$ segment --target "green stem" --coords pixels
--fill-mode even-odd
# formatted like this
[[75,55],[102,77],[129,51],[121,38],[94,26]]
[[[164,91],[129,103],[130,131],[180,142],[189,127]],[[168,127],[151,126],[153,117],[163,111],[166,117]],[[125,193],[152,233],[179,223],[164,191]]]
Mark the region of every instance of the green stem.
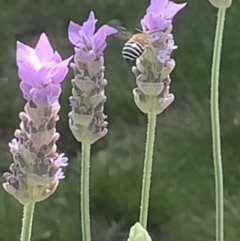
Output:
[[35,203],[36,202],[31,202],[31,203],[24,205],[23,214],[22,226],[21,233],[21,241],[30,241],[31,235],[32,226],[33,218]]
[[220,65],[221,53],[222,41],[224,26],[225,15],[226,9],[219,8],[218,12],[218,16],[216,28],[214,48],[213,55],[212,67],[211,84],[211,114],[212,134],[213,156],[214,161],[215,175],[216,209],[216,241],[224,241],[224,205],[223,182],[222,164],[221,155],[221,148],[220,131],[219,108],[219,77]]
[[82,155],[81,174],[81,212],[82,232],[82,240],[85,241],[91,241],[90,216],[89,197],[89,179],[90,159],[90,155],[91,145],[86,143],[82,143]]
[[149,200],[150,191],[151,177],[152,168],[153,154],[155,135],[156,122],[157,116],[154,114],[148,114],[148,120],[147,137],[145,151],[145,156],[143,173],[142,188],[141,198],[140,215],[140,221],[141,225],[145,228],[147,227],[148,212]]

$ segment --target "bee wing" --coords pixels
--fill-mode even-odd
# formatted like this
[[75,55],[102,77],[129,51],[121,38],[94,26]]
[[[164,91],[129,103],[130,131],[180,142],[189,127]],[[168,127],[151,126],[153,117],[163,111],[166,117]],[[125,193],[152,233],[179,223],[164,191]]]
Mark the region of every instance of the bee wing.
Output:
[[109,20],[108,25],[116,29],[118,32],[115,34],[113,35],[116,37],[123,40],[128,40],[132,37],[132,33],[130,33],[127,29],[123,27],[120,20],[114,19],[110,21]]
[[122,28],[122,24],[120,20],[116,19],[112,19],[112,20],[108,22],[108,25],[117,29],[118,30]]

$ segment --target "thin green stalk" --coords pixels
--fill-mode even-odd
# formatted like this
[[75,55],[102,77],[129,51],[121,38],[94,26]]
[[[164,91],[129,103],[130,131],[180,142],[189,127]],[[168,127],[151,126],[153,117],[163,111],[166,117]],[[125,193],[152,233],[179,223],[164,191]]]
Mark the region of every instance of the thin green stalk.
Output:
[[90,159],[90,155],[91,145],[86,143],[82,143],[82,154],[81,173],[81,212],[82,232],[82,240],[85,241],[91,241],[90,216],[89,197],[89,179]]
[[150,189],[151,179],[152,166],[154,145],[155,135],[156,122],[157,116],[154,114],[148,114],[148,120],[147,137],[145,151],[145,156],[143,173],[142,188],[141,198],[140,215],[140,221],[141,225],[145,228],[147,227],[148,212],[149,202]]
[[212,67],[211,84],[211,116],[212,134],[213,154],[215,173],[215,184],[216,206],[216,241],[224,241],[224,205],[223,182],[223,174],[222,169],[221,150],[220,130],[219,109],[219,77],[220,65],[221,53],[222,41],[224,26],[225,15],[226,9],[219,8],[216,28],[214,48],[213,55]]
[[33,216],[34,212],[35,202],[31,202],[31,203],[24,205],[23,212],[22,226],[21,233],[21,241],[30,241],[32,228]]

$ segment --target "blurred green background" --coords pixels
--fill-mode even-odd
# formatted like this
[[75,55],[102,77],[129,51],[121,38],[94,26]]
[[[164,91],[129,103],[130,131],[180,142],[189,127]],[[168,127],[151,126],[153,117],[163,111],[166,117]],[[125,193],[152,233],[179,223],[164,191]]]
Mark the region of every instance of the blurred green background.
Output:
[[[169,241],[214,241],[214,180],[211,147],[210,117],[209,106],[210,68],[216,17],[216,10],[205,0],[199,1],[189,0],[187,7],[178,14],[174,21],[174,36],[179,48],[173,56],[177,64],[172,76],[171,89],[177,99],[158,119],[153,171],[153,179],[150,204],[149,230],[154,240]],[[145,140],[146,118],[134,105],[132,91],[135,85],[135,81],[128,64],[121,58],[122,43],[113,38],[109,42],[106,52],[106,76],[109,82],[106,90],[108,98],[105,110],[109,123],[109,134],[93,146],[91,170],[91,202],[93,241],[126,240],[129,228],[137,221],[139,212],[140,189]],[[91,9],[95,12],[100,25],[112,19],[120,19],[127,28],[132,29],[139,26],[139,21],[150,2],[146,0],[0,0],[0,164],[1,173],[7,171],[12,159],[8,151],[8,142],[12,139],[14,131],[19,125],[18,112],[23,109],[24,102],[18,87],[19,81],[15,64],[15,44],[17,39],[34,47],[41,32],[46,32],[55,48],[66,58],[73,53],[73,48],[67,38],[67,27],[70,20],[81,23],[85,20]],[[239,1],[233,1],[233,5],[227,13],[222,62],[220,94],[221,98],[221,129],[225,190],[225,231],[226,241],[237,241],[240,236],[240,154],[239,150],[240,130],[240,28]],[[58,147],[70,157],[69,165],[66,169],[66,179],[61,182],[56,193],[47,200],[37,205],[35,213],[32,241],[61,241],[80,240],[79,201],[79,168],[80,164],[79,147],[69,131],[67,114],[69,110],[68,98],[71,90],[70,81],[73,74],[71,70],[64,84],[61,99],[61,111],[58,129],[62,136]],[[22,210],[22,206],[0,187],[0,241],[19,241]]]

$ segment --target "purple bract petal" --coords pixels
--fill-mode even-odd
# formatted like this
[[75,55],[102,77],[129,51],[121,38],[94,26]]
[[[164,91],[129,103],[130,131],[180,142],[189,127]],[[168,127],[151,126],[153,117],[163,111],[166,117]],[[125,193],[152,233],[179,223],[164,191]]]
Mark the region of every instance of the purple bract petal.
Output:
[[168,19],[172,19],[178,12],[179,11],[186,6],[187,3],[180,4],[176,4],[172,2],[169,2],[169,3],[165,11],[165,17]]
[[90,21],[98,21],[95,19],[95,15],[93,11],[91,11],[87,20],[87,22]]
[[34,88],[31,90],[32,98],[32,99],[34,103],[39,103],[37,102],[43,103],[47,102],[47,104],[51,105],[58,100],[59,97],[61,92],[61,88],[60,84],[49,84],[43,88]]
[[51,61],[53,57],[53,50],[47,37],[45,33],[43,33],[40,37],[40,38],[35,48],[36,56],[38,56],[39,60],[43,63],[47,63]]
[[[55,50],[53,57],[53,59],[52,60],[57,63],[61,62],[62,60],[60,54],[56,51]],[[70,56],[70,58],[71,58],[71,57]],[[65,59],[65,61],[66,61],[66,60]]]
[[163,30],[165,29],[170,25],[171,21],[160,17],[155,13],[149,13],[148,15],[147,13],[141,21],[141,25],[142,25],[144,29],[146,29],[151,32],[152,31],[159,30]]
[[71,21],[70,21],[68,29],[68,37],[70,41],[73,45],[77,46],[79,42],[79,32],[80,32],[82,28],[83,27],[79,25]]
[[82,30],[87,39],[90,39],[94,34],[95,30],[95,26],[97,22],[97,20],[96,20],[93,12],[91,11],[87,20],[83,25],[82,28]]
[[148,7],[146,12],[148,13],[152,12],[159,13],[160,11],[164,11],[164,10],[166,7],[169,1],[170,0],[151,0],[150,6]]
[[33,49],[30,47],[18,41],[17,40],[16,49],[17,47],[16,58],[17,65],[18,67],[28,59],[28,56],[34,53],[34,49]]

